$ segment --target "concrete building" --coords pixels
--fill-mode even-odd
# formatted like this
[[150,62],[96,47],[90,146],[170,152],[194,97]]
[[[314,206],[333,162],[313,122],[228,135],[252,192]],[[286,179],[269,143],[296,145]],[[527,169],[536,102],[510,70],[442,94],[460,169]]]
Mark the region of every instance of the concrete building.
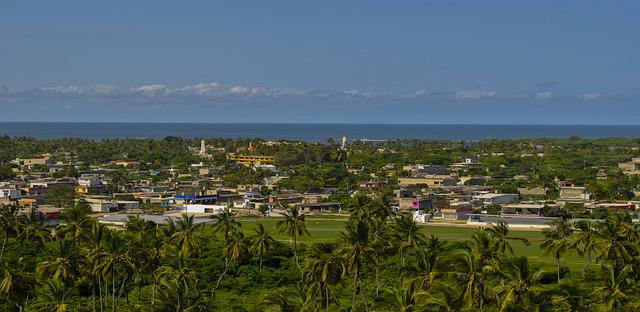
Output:
[[407,186],[418,185],[426,185],[430,187],[448,186],[452,186],[457,185],[459,179],[448,175],[427,175],[429,176],[417,177],[413,177],[399,178],[398,182],[401,187]]
[[587,191],[585,187],[576,187],[570,186],[572,187],[560,187],[559,199],[560,201],[569,202],[582,202],[590,200],[590,195]]
[[466,220],[471,212],[473,208],[471,202],[461,201],[454,201],[449,203],[448,207],[441,209],[441,218],[445,220]]
[[236,162],[235,163],[249,166],[261,164],[275,164],[275,156],[257,155],[251,155],[231,154],[227,154],[227,159]]
[[619,162],[618,167],[622,172],[622,173],[630,175],[635,175],[640,174],[640,158],[632,158],[631,161],[627,162],[620,163]]
[[405,198],[400,198],[399,201],[399,209],[402,210],[408,210],[412,209],[421,210],[430,208],[432,203],[431,199],[425,197],[421,198],[412,197],[409,197]]
[[85,198],[84,200],[88,203],[91,208],[91,211],[99,213],[112,212],[118,211],[118,204],[115,202],[106,199],[96,198]]
[[484,206],[495,204],[506,204],[516,202],[518,201],[518,194],[508,194],[490,193],[485,194],[477,195],[472,197],[475,201],[479,202]]
[[183,206],[182,207],[183,212],[187,213],[200,214],[216,214],[222,212],[225,208],[226,210],[227,206],[221,205],[213,205],[193,204],[187,204]]

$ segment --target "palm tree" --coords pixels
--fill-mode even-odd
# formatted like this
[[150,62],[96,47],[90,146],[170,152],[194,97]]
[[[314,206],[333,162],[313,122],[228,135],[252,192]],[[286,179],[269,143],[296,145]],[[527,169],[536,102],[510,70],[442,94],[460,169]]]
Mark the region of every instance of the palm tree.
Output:
[[270,306],[277,306],[280,310],[280,312],[312,312],[319,311],[321,308],[320,304],[317,299],[309,289],[302,288],[293,290],[288,289],[279,291],[268,295],[263,299],[263,302],[266,306],[261,310],[266,311],[272,311],[267,308]]
[[32,307],[34,311],[51,312],[64,312],[71,311],[66,299],[65,286],[61,281],[55,280],[44,280],[41,287],[38,291],[34,299],[34,302],[31,307]]
[[324,252],[313,257],[308,264],[306,278],[312,283],[320,287],[321,296],[324,300],[324,306],[328,312],[329,311],[330,305],[330,294],[329,289],[330,285],[338,283],[346,273],[346,266],[343,258],[337,256],[330,252]]
[[9,267],[5,262],[1,263],[1,270],[2,278],[0,281],[0,294],[5,298],[14,303],[21,312],[25,303],[31,294],[33,289],[32,285],[35,285],[35,279],[32,273],[24,272],[24,271]]
[[196,292],[197,282],[198,282],[196,272],[191,269],[187,263],[189,256],[182,251],[173,247],[168,247],[166,255],[163,265],[155,271],[154,278],[159,286],[159,301],[165,310],[184,311],[189,305],[188,298]]
[[463,288],[462,298],[467,308],[476,307],[483,308],[486,296],[485,292],[486,280],[486,276],[494,271],[494,267],[488,264],[489,260],[483,258],[482,254],[474,251],[465,250],[447,260],[450,266],[450,271],[446,274],[462,282]]
[[15,205],[2,205],[0,208],[0,232],[2,235],[2,246],[0,250],[0,264],[4,258],[4,253],[5,247],[9,237],[15,234],[18,223],[18,217],[19,207]]
[[37,270],[36,270],[39,276],[44,276],[54,280],[56,283],[60,283],[63,297],[66,295],[66,290],[69,285],[80,276],[79,256],[76,248],[73,247],[73,242],[66,240],[59,240],[56,247],[54,259],[38,263]]
[[417,311],[417,297],[419,294],[419,287],[418,283],[414,280],[412,280],[407,287],[407,288],[399,290],[394,288],[392,291],[394,301],[392,303],[393,308],[394,306],[394,311],[405,312],[412,312]]
[[376,294],[376,298],[379,298],[380,284],[380,278],[379,278],[381,266],[381,260],[380,255],[393,246],[390,241],[390,235],[387,224],[385,219],[381,218],[374,218],[369,221],[370,231],[370,245],[373,250],[373,257],[368,258],[373,262],[375,272]]
[[597,249],[600,251],[595,259],[598,261],[611,261],[616,265],[623,265],[632,262],[632,254],[634,247],[629,240],[629,235],[628,230],[631,228],[623,225],[626,221],[616,217],[609,217],[602,222],[598,222],[595,227],[596,232],[595,235]]
[[18,232],[17,239],[22,243],[29,241],[34,245],[33,252],[34,262],[37,262],[37,254],[44,246],[45,242],[51,240],[51,232],[45,227],[43,222],[39,218],[35,209],[33,207],[29,214],[20,215],[18,218]]
[[234,214],[228,206],[222,212],[212,216],[214,220],[213,231],[215,233],[222,232],[224,236],[224,240],[227,239],[230,232],[241,227],[241,223],[235,219],[235,212]]
[[432,234],[426,241],[424,249],[420,249],[415,252],[416,261],[415,265],[415,269],[418,275],[414,279],[417,283],[419,289],[428,289],[438,274],[438,267],[440,264],[440,258],[443,252],[444,243],[440,241],[438,237]]
[[425,303],[425,311],[449,312],[462,311],[464,307],[464,292],[462,288],[452,281],[440,281],[433,283],[427,297],[424,301]]
[[356,296],[359,288],[363,302],[366,312],[368,308],[366,297],[364,293],[361,277],[361,273],[365,264],[367,258],[373,253],[373,249],[370,244],[370,235],[368,223],[364,220],[352,219],[345,225],[345,231],[341,232],[341,236],[342,244],[338,251],[339,254],[343,256],[346,261],[348,271],[353,275],[353,294],[351,312],[355,307]]
[[557,282],[560,283],[560,260],[563,255],[570,250],[572,244],[571,240],[572,232],[572,227],[565,219],[559,219],[561,220],[555,221],[551,224],[551,228],[545,229],[543,232],[545,237],[540,245],[543,255],[553,255],[556,261],[557,275]]
[[202,225],[194,223],[194,216],[190,214],[190,216],[185,213],[177,220],[176,231],[172,234],[170,238],[185,255],[192,256],[200,254],[200,243],[202,235],[199,231]]
[[262,223],[258,223],[256,228],[254,228],[255,236],[251,239],[250,244],[249,251],[253,254],[257,256],[259,261],[259,270],[261,273],[264,258],[270,255],[272,249],[275,241],[266,231]]
[[94,311],[97,309],[95,309],[96,301],[95,303],[96,292],[97,290],[99,298],[100,311],[103,311],[103,285],[107,286],[102,275],[99,271],[99,265],[101,264],[96,261],[96,257],[103,252],[105,243],[112,234],[105,224],[97,223],[93,223],[86,237],[87,237],[87,259],[91,261],[91,266],[89,275],[92,280],[92,291]]
[[532,285],[532,275],[529,270],[527,257],[515,257],[506,260],[500,271],[501,275],[505,278],[505,283],[495,287],[492,290],[496,297],[501,299],[500,307],[500,311],[537,311],[537,306],[533,300],[534,295],[539,291],[536,287]]
[[117,235],[111,235],[107,240],[103,251],[96,255],[94,260],[96,260],[98,272],[104,277],[111,277],[112,311],[116,311],[118,303],[126,286],[127,282],[131,277],[135,271],[135,268],[129,253],[127,244]]
[[628,291],[633,286],[633,282],[630,278],[630,274],[633,269],[631,265],[626,265],[621,267],[605,264],[602,268],[600,280],[601,285],[595,288],[591,294],[600,302],[596,306],[599,311],[616,311],[630,298]]
[[424,233],[420,232],[417,224],[413,217],[409,215],[402,215],[401,217],[397,218],[394,227],[395,235],[399,243],[398,248],[402,263],[403,267],[405,264],[405,255],[407,250],[415,248],[420,245],[424,243],[425,238]]
[[513,250],[510,241],[518,241],[524,243],[525,245],[529,245],[529,241],[525,238],[515,237],[509,236],[509,227],[507,222],[503,220],[499,220],[496,224],[486,230],[493,241],[494,249],[500,253],[503,254],[508,251],[510,255],[513,254]]
[[304,213],[300,213],[300,207],[292,206],[285,211],[280,214],[284,216],[284,220],[278,221],[277,226],[279,233],[286,233],[290,239],[290,243],[293,242],[294,248],[294,255],[296,264],[300,269],[300,265],[297,251],[297,241],[299,236],[310,235],[307,229],[307,225],[305,215]]
[[74,205],[65,209],[62,216],[65,220],[65,223],[59,224],[55,230],[55,237],[67,239],[72,241],[74,247],[78,246],[81,242],[86,240],[86,236],[92,225],[95,221],[87,216],[89,209],[86,203],[77,203]]
[[584,277],[586,267],[592,263],[592,255],[596,249],[596,231],[591,221],[587,220],[581,220],[575,224],[577,231],[575,239],[573,243],[572,248],[578,251],[581,256],[586,255],[588,260],[588,262],[583,268],[582,272]]
[[225,257],[225,267],[223,271],[217,280],[216,284],[214,288],[212,288],[211,297],[213,297],[214,291],[218,288],[223,277],[226,273],[231,264],[235,263],[237,261],[246,254],[246,249],[245,245],[243,241],[244,235],[241,231],[235,230],[230,234],[228,238],[225,242],[223,250]]

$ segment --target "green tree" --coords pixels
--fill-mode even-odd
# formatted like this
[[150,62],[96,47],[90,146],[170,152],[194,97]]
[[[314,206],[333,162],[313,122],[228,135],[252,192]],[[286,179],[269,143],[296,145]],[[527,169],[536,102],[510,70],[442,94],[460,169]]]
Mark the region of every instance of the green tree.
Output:
[[556,261],[557,277],[557,282],[560,283],[560,260],[562,256],[570,250],[573,243],[571,239],[573,231],[572,226],[564,218],[551,223],[551,227],[543,231],[545,237],[544,238],[540,246],[542,250],[543,255],[552,255]]
[[256,228],[254,229],[255,233],[250,242],[249,252],[258,257],[259,270],[261,273],[263,264],[263,259],[271,254],[275,241],[266,231],[262,223],[258,223]]
[[305,235],[311,235],[307,229],[307,224],[305,214],[300,212],[300,208],[295,206],[291,206],[281,213],[285,220],[277,221],[277,227],[280,233],[286,233],[290,239],[290,243],[293,243],[294,247],[294,256],[296,261],[296,265],[300,268],[300,265],[298,255],[298,237]]

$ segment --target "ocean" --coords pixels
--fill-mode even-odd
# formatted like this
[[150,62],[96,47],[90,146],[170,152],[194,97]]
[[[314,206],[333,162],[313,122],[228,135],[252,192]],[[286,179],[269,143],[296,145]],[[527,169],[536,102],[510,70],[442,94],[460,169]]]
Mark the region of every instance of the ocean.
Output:
[[229,123],[87,123],[0,122],[0,135],[33,137],[40,139],[75,137],[97,140],[112,138],[145,138],[160,139],[170,135],[188,138],[210,138],[214,137],[231,138],[260,138],[268,140],[286,139],[313,142],[320,142],[333,138],[339,141],[343,136],[351,140],[365,139],[376,140],[411,139],[440,140],[466,140],[473,141],[490,139],[539,138],[567,138],[573,136],[589,138],[628,137],[635,138],[640,136],[640,126],[622,125],[456,125],[452,124],[442,125],[394,124],[253,124]]

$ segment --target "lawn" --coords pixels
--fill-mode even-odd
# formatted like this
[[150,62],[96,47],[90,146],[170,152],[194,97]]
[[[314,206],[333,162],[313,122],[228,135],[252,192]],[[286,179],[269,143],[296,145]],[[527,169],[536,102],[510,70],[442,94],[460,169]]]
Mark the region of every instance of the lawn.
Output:
[[[555,260],[550,257],[541,257],[539,245],[543,237],[542,231],[528,230],[511,230],[510,234],[515,237],[520,237],[528,239],[530,243],[528,246],[518,241],[512,242],[512,246],[516,255],[520,255],[527,256],[530,260],[533,267],[543,267],[547,270],[555,269]],[[338,239],[347,219],[336,216],[320,216],[316,217],[308,217],[307,220],[310,236],[300,238],[299,242],[331,242]],[[477,231],[477,228],[458,226],[426,225],[422,225],[421,228],[427,235],[433,234],[446,241],[452,242],[466,240],[470,239],[473,232]],[[242,227],[245,234],[251,235],[257,223],[262,223],[267,231],[276,239],[282,241],[289,241],[288,237],[284,234],[279,234],[276,225],[280,218],[241,218]],[[565,257],[561,260],[561,264],[568,267],[574,272],[581,270],[586,263],[586,259],[574,253],[563,256]]]

